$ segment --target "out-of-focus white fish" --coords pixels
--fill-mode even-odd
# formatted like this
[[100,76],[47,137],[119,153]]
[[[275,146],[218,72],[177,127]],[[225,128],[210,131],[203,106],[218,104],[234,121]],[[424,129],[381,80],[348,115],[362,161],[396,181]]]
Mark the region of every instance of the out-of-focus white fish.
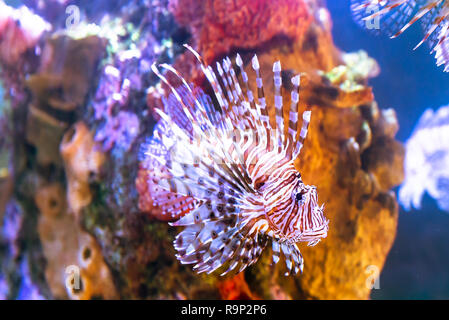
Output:
[[427,42],[432,49],[431,53],[436,52],[437,66],[445,64],[445,72],[449,71],[449,53],[447,53],[447,48],[448,44],[446,39],[449,34],[448,28],[449,18],[449,1],[445,0],[351,0],[351,9],[355,21],[360,25],[375,34],[385,33],[392,38],[396,38],[412,25],[419,20],[422,24],[425,35],[422,40],[414,49],[418,48],[422,43]]
[[426,192],[437,201],[439,207],[443,210],[449,212],[449,106],[445,106],[436,111],[436,112],[428,108],[421,117],[411,137],[406,144],[405,169],[405,180],[399,191],[399,200],[403,207],[408,211],[412,206],[418,210],[421,205],[422,196]]

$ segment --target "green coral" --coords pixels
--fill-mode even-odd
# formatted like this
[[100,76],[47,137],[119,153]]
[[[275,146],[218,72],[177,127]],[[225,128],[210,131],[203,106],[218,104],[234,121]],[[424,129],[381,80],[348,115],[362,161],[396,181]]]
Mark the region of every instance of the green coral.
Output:
[[379,67],[376,61],[368,56],[366,52],[362,50],[356,52],[343,54],[342,59],[345,64],[337,66],[328,72],[321,72],[321,75],[327,78],[332,84],[337,85],[343,90],[349,92],[357,91],[363,89],[367,78],[368,79],[374,77],[379,73]]

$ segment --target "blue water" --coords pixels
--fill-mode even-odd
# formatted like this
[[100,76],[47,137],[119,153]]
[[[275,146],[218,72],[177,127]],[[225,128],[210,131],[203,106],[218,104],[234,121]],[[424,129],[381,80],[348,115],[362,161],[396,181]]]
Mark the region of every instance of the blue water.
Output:
[[[430,49],[425,44],[413,52],[414,46],[422,40],[421,25],[415,25],[398,38],[392,40],[383,36],[372,36],[360,28],[353,22],[349,8],[349,0],[329,0],[327,4],[333,18],[333,33],[335,44],[344,51],[366,50],[370,56],[377,60],[381,68],[381,75],[370,81],[376,100],[381,108],[392,108],[396,110],[400,126],[397,139],[403,142],[410,136],[415,124],[426,108],[438,109],[442,105],[449,104],[449,73],[443,73],[443,67],[436,67],[434,56],[430,55]],[[426,196],[422,210],[409,212],[400,211],[397,237],[380,278],[380,289],[372,291],[372,299],[449,299],[449,214],[440,211],[433,200]]]

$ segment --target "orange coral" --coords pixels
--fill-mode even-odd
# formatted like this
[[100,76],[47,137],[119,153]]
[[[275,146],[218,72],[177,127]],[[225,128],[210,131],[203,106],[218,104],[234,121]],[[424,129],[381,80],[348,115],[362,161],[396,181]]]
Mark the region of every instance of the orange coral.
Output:
[[81,209],[90,203],[92,199],[92,195],[89,186],[89,177],[98,173],[105,160],[105,156],[94,140],[93,135],[88,129],[86,125],[82,122],[78,122],[65,134],[60,146],[60,151],[65,165],[68,182],[67,199],[69,206],[76,216]]
[[69,214],[68,208],[64,195],[64,190],[59,183],[41,186],[35,196],[35,201],[40,213],[38,225],[38,230],[47,262],[45,273],[51,292],[56,299],[63,299],[69,297],[73,299],[91,299],[97,297],[109,299],[118,298],[110,271],[103,258],[100,247],[94,238],[78,226],[73,215]]
[[287,36],[293,40],[297,40],[302,37],[312,21],[312,17],[304,0],[257,0],[251,1],[241,0],[229,1],[209,0],[205,1],[187,0],[175,0],[170,2],[170,7],[176,19],[180,24],[189,28],[197,42],[196,47],[209,64],[214,58],[227,53],[234,48],[251,48],[258,47],[262,43],[270,40],[277,36]]

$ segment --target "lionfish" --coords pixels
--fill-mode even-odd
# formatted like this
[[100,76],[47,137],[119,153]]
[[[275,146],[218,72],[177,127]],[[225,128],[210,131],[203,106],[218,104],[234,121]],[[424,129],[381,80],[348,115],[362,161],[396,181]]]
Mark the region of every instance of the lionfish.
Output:
[[376,34],[382,33],[386,34],[392,38],[396,38],[412,25],[420,19],[425,33],[423,40],[413,49],[417,49],[422,43],[427,42],[431,48],[431,53],[435,52],[438,66],[445,64],[445,72],[449,72],[449,41],[448,37],[449,33],[449,1],[443,0],[351,0],[351,11],[356,22],[361,26]]
[[425,111],[418,122],[410,139],[406,142],[405,167],[405,179],[399,191],[399,201],[406,210],[409,210],[412,206],[418,210],[421,206],[421,201],[423,196],[426,191],[430,196],[436,200],[440,209],[449,212],[449,106],[445,106],[436,111],[429,109]]
[[[170,225],[185,227],[174,240],[178,260],[183,264],[194,264],[195,271],[211,273],[223,266],[223,275],[233,270],[240,272],[257,261],[263,250],[271,241],[274,263],[279,262],[282,251],[288,270],[285,275],[303,270],[303,258],[296,243],[304,241],[313,246],[327,236],[329,222],[323,215],[324,205],[319,206],[316,186],[305,185],[293,162],[299,155],[307,134],[311,111],[304,111],[300,125],[298,113],[300,74],[292,78],[291,104],[288,110],[282,99],[281,90],[282,82],[280,61],[273,64],[275,94],[274,103],[276,117],[275,126],[270,123],[258,59],[256,55],[252,58],[252,66],[256,73],[257,101],[249,87],[247,74],[244,70],[241,55],[236,55],[236,64],[239,68],[241,77],[240,82],[229,57],[216,64],[218,75],[190,46],[185,45],[195,56],[214,93],[216,103],[200,89],[191,87],[174,68],[166,64],[159,66],[176,75],[183,84],[176,90],[154,64],[151,68],[172,91],[165,105],[165,111],[157,110],[161,119],[155,129],[152,139],[144,145],[141,154],[143,159],[148,158],[160,168],[160,176],[155,176],[151,182],[160,189],[161,194],[156,194],[157,202],[166,210],[182,217]],[[289,121],[284,121],[283,112],[289,112]]]

